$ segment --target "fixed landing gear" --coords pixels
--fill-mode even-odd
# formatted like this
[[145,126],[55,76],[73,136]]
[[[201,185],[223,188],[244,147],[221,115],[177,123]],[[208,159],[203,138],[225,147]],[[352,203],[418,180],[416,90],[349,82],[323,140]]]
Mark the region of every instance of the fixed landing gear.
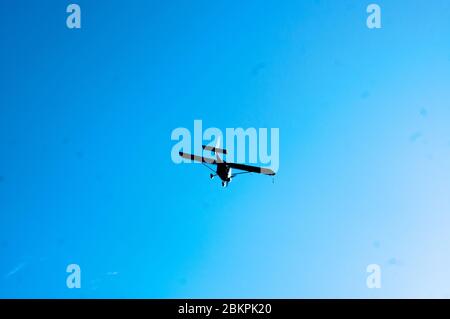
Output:
[[228,182],[222,181],[222,187],[227,187],[228,186]]
[[210,174],[210,179],[212,179],[216,176],[214,174]]

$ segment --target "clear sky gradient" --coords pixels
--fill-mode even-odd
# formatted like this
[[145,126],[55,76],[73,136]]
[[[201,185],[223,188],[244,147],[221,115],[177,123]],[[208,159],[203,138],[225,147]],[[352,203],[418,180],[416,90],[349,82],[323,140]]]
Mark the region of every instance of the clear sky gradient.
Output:
[[[382,7],[382,30],[369,30],[366,26],[368,0],[250,1],[76,1],[82,8],[82,30],[69,30],[65,25],[67,1],[15,1],[0,1],[0,297],[124,298],[233,297],[450,297],[450,2],[446,0],[374,1]],[[254,175],[237,177],[226,190],[201,166],[173,164],[171,133],[177,127],[193,128],[194,119],[202,119],[204,127],[280,128],[280,166],[276,178]],[[375,263],[382,267],[382,289],[366,288],[366,266]],[[66,288],[66,265],[78,263],[82,271],[82,289]]]

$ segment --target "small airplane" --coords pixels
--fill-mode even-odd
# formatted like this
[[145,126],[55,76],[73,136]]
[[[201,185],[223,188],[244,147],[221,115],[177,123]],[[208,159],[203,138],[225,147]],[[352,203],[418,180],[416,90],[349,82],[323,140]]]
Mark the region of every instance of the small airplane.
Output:
[[[218,147],[218,144],[216,147],[210,146],[202,145],[203,150],[207,150],[212,152],[212,153],[216,154],[216,159],[208,158],[182,152],[179,152],[179,155],[183,158],[188,159],[202,163],[204,165],[214,173],[210,173],[210,180],[217,176],[222,180],[222,186],[226,188],[231,181],[233,177],[241,174],[252,173],[264,174],[265,175],[274,176],[275,172],[268,168],[247,165],[243,164],[233,163],[227,162],[220,157],[219,154],[227,155],[227,150]],[[232,169],[236,169],[244,172],[232,173]],[[217,165],[215,170],[206,164]]]

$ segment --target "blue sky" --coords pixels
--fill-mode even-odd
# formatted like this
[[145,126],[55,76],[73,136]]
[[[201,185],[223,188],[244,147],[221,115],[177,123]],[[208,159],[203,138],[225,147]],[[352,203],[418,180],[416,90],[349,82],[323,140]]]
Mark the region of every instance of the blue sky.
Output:
[[[450,3],[444,0],[422,1],[376,1],[382,8],[382,30],[370,30],[365,26],[367,1],[164,1],[78,1],[82,11],[82,30],[69,30],[65,26],[67,1],[32,2],[20,0],[0,3],[0,236],[0,297],[58,297],[62,298],[297,297],[450,297],[449,217],[450,209],[450,89]],[[208,178],[209,172],[199,166],[173,164],[171,133],[177,127],[193,128],[194,119],[202,119],[204,127],[275,127],[280,129],[280,169],[275,179],[263,176],[237,177],[226,190]],[[72,262],[81,265],[82,289],[67,289],[65,267]],[[366,288],[366,266],[375,263],[382,267],[382,289]]]

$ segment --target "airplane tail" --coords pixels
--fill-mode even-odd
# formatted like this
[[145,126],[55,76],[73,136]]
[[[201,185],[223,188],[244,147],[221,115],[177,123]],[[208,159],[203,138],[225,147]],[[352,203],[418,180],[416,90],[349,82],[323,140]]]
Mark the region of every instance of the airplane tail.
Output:
[[216,145],[215,147],[207,145],[202,145],[203,150],[211,151],[211,152],[215,153],[217,162],[221,163],[224,162],[220,156],[219,154],[223,154],[225,155],[227,154],[227,150],[222,148],[220,148],[220,138],[217,138]]
[[[223,161],[219,154],[219,152],[215,152],[216,156],[216,159],[218,163],[222,163]],[[215,149],[217,150],[221,148],[219,148],[220,144],[220,137],[218,137],[217,140]]]
[[210,152],[218,153],[226,155],[228,150],[224,149],[217,147],[210,146],[204,145],[202,145],[203,150],[212,151]]

